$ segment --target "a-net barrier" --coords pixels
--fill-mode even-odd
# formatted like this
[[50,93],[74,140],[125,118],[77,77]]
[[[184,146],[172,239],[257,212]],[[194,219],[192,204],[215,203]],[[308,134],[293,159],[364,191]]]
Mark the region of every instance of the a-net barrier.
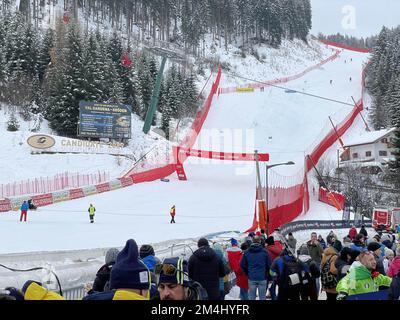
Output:
[[[268,191],[268,233],[279,227],[292,221],[299,216],[302,212],[307,213],[309,210],[310,202],[307,173],[313,169],[313,163],[317,164],[325,152],[338,140],[338,136],[341,137],[351,126],[358,115],[363,109],[363,105],[365,86],[365,67],[362,72],[362,87],[361,98],[343,120],[340,121],[340,115],[334,115],[334,119],[338,120],[336,126],[336,132],[332,127],[331,122],[327,121],[319,136],[324,138],[314,142],[306,153],[305,163],[305,167],[303,171],[303,181],[290,187],[290,182],[295,177],[279,177],[280,182],[276,182],[276,175],[271,175]],[[369,50],[360,49],[329,42],[328,45],[363,53],[370,52]],[[258,226],[256,212],[254,214],[253,225],[246,231],[252,231],[256,230]],[[333,61],[333,56],[318,64],[318,66],[329,61]],[[266,193],[263,187],[262,194]],[[311,67],[310,70],[316,69]],[[297,177],[301,174],[300,172]]]
[[[268,231],[272,232],[275,228],[292,221],[303,212],[309,212],[309,196],[307,174],[312,168],[312,162],[306,156],[304,169],[294,176],[288,177],[280,176],[271,170],[270,179],[271,185],[268,189],[268,200],[269,218]],[[175,170],[175,157],[172,153],[172,146],[168,146],[163,154],[158,153],[159,161],[151,169],[147,169],[148,158],[143,159],[121,178],[107,183],[50,194],[37,196],[38,205],[47,205],[55,202],[73,199],[128,186],[134,183],[153,181],[171,175]],[[216,93],[223,93],[236,92],[236,88],[225,88],[218,90],[221,74],[220,67],[209,94],[201,109],[197,114],[189,133],[179,147],[190,149],[192,148],[198,136],[210,110],[213,98]],[[325,135],[323,139],[314,143],[312,151],[308,153],[313,162],[317,163],[322,156],[338,139],[335,129],[331,128]],[[343,135],[352,124],[357,116],[363,109],[365,70],[363,70],[362,83],[362,98],[355,106],[345,119],[339,122],[336,127],[339,137]],[[256,83],[249,86],[256,88],[263,87],[267,84],[284,83],[302,77],[307,73],[318,68],[324,64],[337,58],[340,52],[336,50],[332,56],[309,68],[297,75],[273,80],[262,84]],[[18,199],[8,199],[0,201],[0,211],[17,210],[23,199]],[[346,49],[358,52],[365,52],[355,48],[346,47]],[[186,160],[186,156],[180,156],[181,164]],[[344,46],[329,43],[329,45],[342,48]],[[257,228],[257,224],[253,224],[253,228]]]

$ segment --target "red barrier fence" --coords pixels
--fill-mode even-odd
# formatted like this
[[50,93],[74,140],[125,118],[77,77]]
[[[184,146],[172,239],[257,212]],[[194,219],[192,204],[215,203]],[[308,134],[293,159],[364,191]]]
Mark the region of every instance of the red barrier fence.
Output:
[[[335,206],[329,198],[328,196],[328,192],[325,188],[321,187],[319,189],[319,196],[318,200],[327,204],[332,205],[330,206]],[[340,205],[340,209],[343,210],[344,208],[345,201],[345,197],[343,194],[335,192],[331,192],[334,197],[339,204]]]
[[[218,88],[221,76],[221,69],[219,67],[215,82],[213,84],[210,92],[200,111],[197,112],[195,119],[191,127],[190,132],[180,145],[181,148],[191,149],[195,142],[198,136],[210,110],[213,98]],[[141,166],[137,165],[131,170],[123,176],[124,178],[128,177],[132,177],[134,183],[148,182],[163,178],[172,174],[175,170],[175,160],[174,163],[167,163],[163,166],[144,171],[145,172],[136,172],[136,170],[140,170]],[[183,155],[180,159],[182,163],[187,159],[187,155]],[[144,163],[147,160],[145,159],[141,161]],[[168,151],[172,154],[173,150]]]
[[[303,183],[289,188],[268,187],[268,210],[269,216],[268,233],[284,224],[292,221],[300,215],[303,211],[306,212],[309,210],[309,199],[307,173],[313,168],[312,163],[308,157],[305,158],[305,173]],[[337,134],[333,128],[329,133],[321,140],[309,155],[315,164],[319,161],[321,157],[338,139],[338,134],[340,138],[351,126],[358,115],[363,109],[363,102],[365,87],[365,67],[362,72],[362,88],[361,99],[343,121],[336,126]],[[330,45],[358,52],[370,52],[363,49],[349,47],[333,43],[329,43]],[[339,202],[344,200],[338,195]],[[254,229],[254,220],[253,227],[248,230]]]
[[[317,64],[306,69],[300,73],[292,76],[271,80],[265,81],[261,83],[252,83],[245,85],[247,86],[245,87],[257,89],[256,88],[266,87],[270,85],[273,85],[285,83],[298,79],[302,77],[308,73],[319,68],[323,65],[330,61],[334,60],[339,56],[340,52],[336,51],[333,55]],[[219,93],[222,94],[231,93],[236,92],[238,87],[229,87],[227,88],[220,88]]]
[[109,172],[99,172],[90,174],[83,174],[66,172],[58,174],[52,177],[44,177],[29,179],[25,181],[15,182],[4,184],[0,184],[0,198],[16,197],[17,196],[33,194],[43,194],[71,188],[76,188],[88,185],[93,185],[108,181],[110,178]]
[[319,40],[320,42],[330,46],[334,46],[335,47],[344,49],[357,52],[364,53],[369,53],[373,50],[370,49],[358,48],[350,46],[343,44],[338,43],[325,40]]

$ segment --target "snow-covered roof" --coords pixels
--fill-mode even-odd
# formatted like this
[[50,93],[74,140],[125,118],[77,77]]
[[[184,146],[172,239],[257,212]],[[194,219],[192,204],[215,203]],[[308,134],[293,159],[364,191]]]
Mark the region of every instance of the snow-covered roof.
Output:
[[357,137],[355,137],[349,140],[345,145],[345,147],[347,147],[359,145],[370,144],[374,143],[382,138],[395,131],[395,128],[391,128],[389,129],[385,129],[377,131],[373,131],[365,133]]

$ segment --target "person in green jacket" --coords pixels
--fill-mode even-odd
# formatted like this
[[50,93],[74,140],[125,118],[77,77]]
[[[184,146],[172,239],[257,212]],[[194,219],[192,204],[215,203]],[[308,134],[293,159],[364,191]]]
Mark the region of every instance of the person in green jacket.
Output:
[[91,203],[90,206],[88,210],[90,219],[90,223],[94,223],[94,217],[96,209],[95,208]]
[[379,287],[382,286],[389,287],[391,283],[392,279],[373,270],[376,268],[376,261],[372,252],[368,251],[366,252],[361,252],[356,261],[352,265],[348,274],[338,282],[336,289],[339,294],[337,298],[339,300],[344,300],[347,296],[368,293],[379,291]]

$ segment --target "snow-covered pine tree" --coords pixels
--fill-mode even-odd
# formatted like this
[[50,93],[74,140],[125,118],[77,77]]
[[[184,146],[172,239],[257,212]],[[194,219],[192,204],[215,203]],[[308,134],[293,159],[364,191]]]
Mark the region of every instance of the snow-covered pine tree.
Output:
[[53,48],[55,44],[55,36],[54,31],[50,28],[48,28],[45,34],[39,50],[38,57],[38,74],[40,83],[42,83],[45,75],[45,73],[51,62],[51,51]]
[[16,114],[12,113],[11,114],[7,123],[7,130],[12,132],[17,131],[18,131],[20,126],[18,120],[15,115]]

